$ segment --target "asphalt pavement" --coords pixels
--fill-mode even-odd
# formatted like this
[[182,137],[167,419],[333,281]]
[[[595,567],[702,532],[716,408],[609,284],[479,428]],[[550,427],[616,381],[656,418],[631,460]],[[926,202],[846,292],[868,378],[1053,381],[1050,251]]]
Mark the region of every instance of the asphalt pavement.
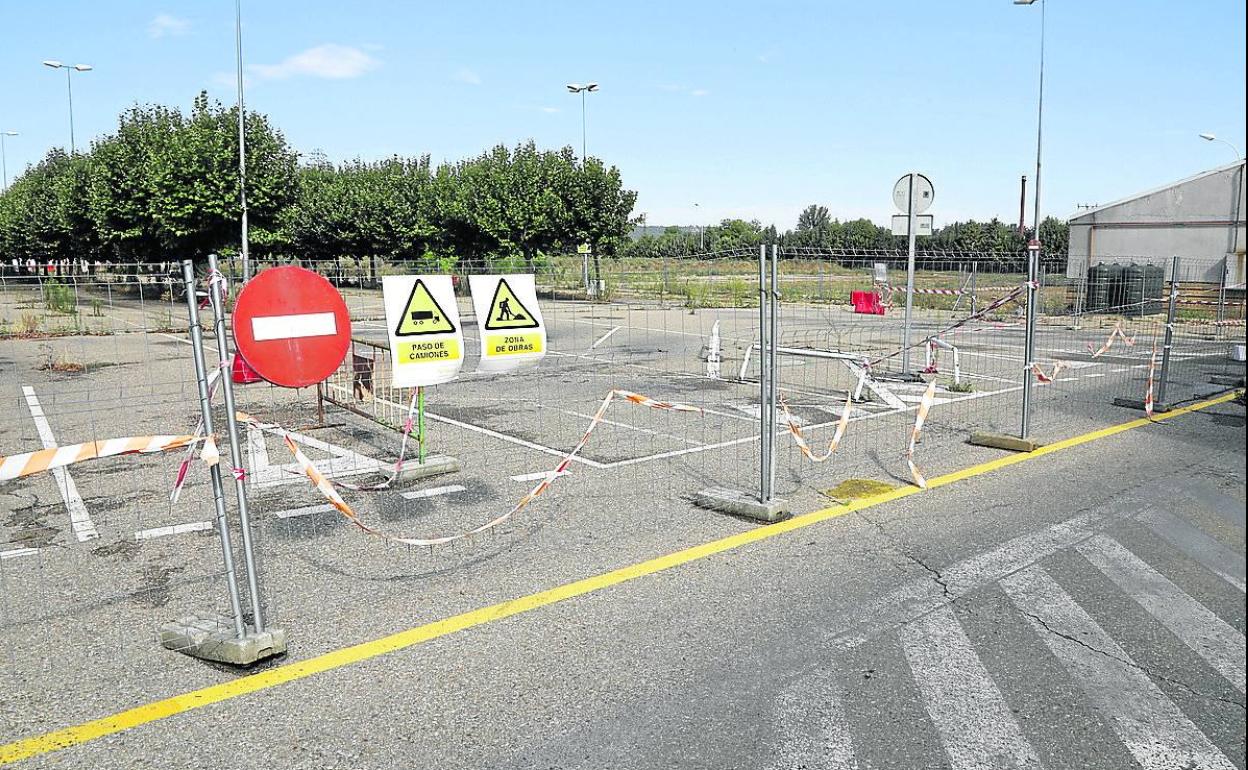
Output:
[[[410,767],[621,768],[1076,768],[1244,768],[1244,409],[1225,403],[841,516],[474,627],[25,760],[28,767],[406,768]],[[417,594],[390,591],[384,583],[322,620],[344,636],[383,617],[424,616]],[[449,589],[467,608],[487,603],[471,569]],[[522,597],[531,581],[517,575],[511,597]]]

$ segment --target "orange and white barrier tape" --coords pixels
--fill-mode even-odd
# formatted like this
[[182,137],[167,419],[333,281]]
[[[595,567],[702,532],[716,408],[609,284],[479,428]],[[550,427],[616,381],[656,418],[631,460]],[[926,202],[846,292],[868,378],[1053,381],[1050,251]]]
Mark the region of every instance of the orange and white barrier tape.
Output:
[[1144,402],[1144,409],[1147,419],[1152,420],[1154,412],[1154,398],[1155,370],[1157,358],[1157,351],[1156,340],[1154,340],[1153,348],[1150,357],[1147,381],[1147,387]]
[[[341,496],[333,484],[299,448],[291,436],[283,431],[285,443],[304,473],[332,506],[363,532],[393,542],[415,546],[429,546],[442,545],[469,538],[497,527],[525,508],[549,488],[554,479],[566,474],[567,468],[585,446],[613,400],[618,397],[635,404],[661,410],[702,413],[702,408],[654,399],[625,390],[613,389],[607,394],[578,443],[556,466],[509,510],[473,529],[451,535],[424,537],[414,537],[394,535],[377,529],[365,523]],[[238,412],[238,420],[260,425],[254,417]]]
[[1033,362],[1028,369],[1035,375],[1038,382],[1042,384],[1050,384],[1055,382],[1061,372],[1068,367],[1067,361],[1057,360],[1054,363],[1051,373],[1046,374],[1040,365]]
[[[189,469],[194,457],[194,445],[188,447],[183,460],[179,463],[170,497],[170,504],[177,503],[188,476]],[[211,403],[223,372],[228,366],[228,362],[222,362],[219,366],[213,369],[208,375],[208,384],[209,402]],[[202,434],[204,427],[202,415],[193,432],[197,435]]]
[[1093,359],[1097,358],[1110,350],[1114,343],[1115,339],[1121,339],[1126,346],[1134,346],[1136,337],[1128,337],[1123,331],[1120,323],[1115,325],[1110,334],[1106,340],[1099,349],[1094,349],[1092,343],[1088,342],[1087,347]]
[[153,454],[191,446],[204,440],[203,460],[214,465],[219,459],[215,443],[210,437],[191,435],[153,435],[117,438],[49,448],[27,453],[0,457],[0,481],[11,480],[89,460],[129,454]]
[[802,454],[815,463],[822,463],[831,457],[838,447],[844,435],[849,421],[852,399],[852,390],[847,396],[844,407],[827,450],[823,455],[815,455],[805,439],[800,427],[791,413],[785,401],[781,399],[780,404],[785,416],[789,431]]
[[934,379],[928,386],[922,397],[916,416],[915,423],[912,430],[906,454],[907,464],[917,486],[923,489],[927,489],[927,481],[918,469],[913,461],[916,445],[919,439],[925,421],[935,399],[936,383]]

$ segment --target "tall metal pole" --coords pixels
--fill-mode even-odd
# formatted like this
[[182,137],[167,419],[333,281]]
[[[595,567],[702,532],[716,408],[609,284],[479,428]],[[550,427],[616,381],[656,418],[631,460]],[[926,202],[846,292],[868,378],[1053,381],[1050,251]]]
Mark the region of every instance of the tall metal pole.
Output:
[[1167,312],[1161,367],[1156,399],[1158,404],[1166,404],[1166,394],[1170,365],[1174,326],[1176,320],[1179,291],[1180,257],[1176,254],[1172,260],[1170,290]]
[[760,502],[767,503],[771,496],[769,486],[770,475],[769,471],[770,459],[768,455],[769,445],[767,438],[769,428],[767,419],[769,393],[767,357],[768,341],[768,292],[767,288],[766,245],[760,245],[759,258],[759,295],[760,305],[759,328],[759,360],[760,382],[759,410],[760,452]]
[[917,174],[912,172],[908,179],[908,241],[907,286],[902,347],[902,374],[910,374],[910,347],[915,275],[916,229],[915,183]]
[[250,280],[251,270],[249,255],[248,210],[246,191],[245,128],[245,112],[243,70],[243,55],[241,25],[241,0],[236,0],[236,46],[237,68],[236,74],[237,86],[239,153],[239,189],[241,212],[240,250],[244,282]]
[[1041,21],[1039,83],[1036,155],[1035,189],[1034,194],[1034,214],[1033,218],[1035,230],[1032,238],[1039,242],[1039,234],[1041,207],[1041,181],[1044,80],[1045,40],[1045,32],[1046,28],[1045,17],[1047,4],[1044,0],[1040,0],[1041,10]]
[[1045,23],[1046,3],[1041,0],[1041,23],[1036,158],[1033,225],[1034,229],[1032,238],[1028,245],[1028,295],[1024,358],[1026,367],[1023,374],[1022,407],[1020,438],[1025,439],[1029,436],[1031,397],[1034,374],[1032,370],[1034,359],[1034,345],[1038,279],[1041,244],[1039,240],[1041,220],[1041,188],[1043,108],[1044,84]]
[[1025,204],[1027,176],[1022,174],[1020,185],[1019,221],[1018,228],[1020,237],[1025,237]]
[[581,90],[582,100],[582,166],[586,166],[587,152],[587,139],[586,96],[588,88]]
[[8,189],[7,170],[7,157],[5,145],[5,136],[18,135],[14,132],[0,130],[0,169],[3,175],[3,185],[0,189],[0,191]]
[[[182,262],[191,342],[200,403],[201,419],[205,435],[212,436],[214,432],[202,333],[200,326],[193,262],[189,259]],[[211,484],[216,515],[216,524],[222,548],[224,569],[236,637],[242,639],[245,635],[226,508],[220,467],[218,463],[210,467]]]
[[776,355],[779,351],[780,343],[780,283],[778,279],[778,264],[780,260],[779,246],[774,243],[771,247],[771,305],[769,309],[771,316],[771,347],[768,359],[768,387],[770,394],[768,401],[768,500],[775,493],[776,481],[776,408],[780,400],[780,387],[779,368],[776,364]]
[[[255,632],[260,634],[265,630],[260,592],[252,542],[246,482],[242,473],[235,471],[234,476],[246,576]],[[221,376],[224,396],[232,468],[241,471],[244,467],[241,442],[235,417],[236,411],[231,375],[224,371]],[[230,360],[226,333],[225,304],[220,281],[211,280],[209,288],[219,360],[222,364]],[[217,254],[209,254],[209,266],[214,276],[219,274]]]
[[72,93],[72,80],[71,76],[72,68],[67,66],[65,68],[67,79],[67,84],[69,111],[69,120],[71,139],[71,155],[76,154]]

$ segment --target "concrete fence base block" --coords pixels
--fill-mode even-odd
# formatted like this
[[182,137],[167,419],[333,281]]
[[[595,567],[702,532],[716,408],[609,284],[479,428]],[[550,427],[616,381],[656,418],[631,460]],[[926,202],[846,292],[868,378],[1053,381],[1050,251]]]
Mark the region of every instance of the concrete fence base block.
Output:
[[708,509],[770,523],[778,521],[785,517],[790,510],[784,500],[774,499],[768,502],[762,502],[755,496],[735,490],[717,487],[700,490],[693,498],[695,504]]
[[460,462],[456,457],[438,454],[427,455],[423,464],[413,461],[405,462],[396,483],[401,484],[443,474],[459,472],[462,467]]
[[1020,452],[1032,452],[1042,445],[1032,439],[1023,439],[1012,435],[989,433],[974,433],[969,440],[970,444],[974,445]]
[[[1135,399],[1123,397],[1115,397],[1112,404],[1116,406],[1143,411],[1145,407],[1142,399]],[[1163,413],[1171,411],[1172,407],[1167,404],[1159,402],[1154,402],[1154,413]]]
[[200,659],[240,666],[247,666],[268,658],[286,653],[287,648],[284,630],[271,628],[259,634],[249,630],[241,639],[235,636],[233,622],[230,618],[216,613],[205,612],[184,617],[161,626],[159,632],[160,643],[163,647]]
[[1233,387],[1245,387],[1245,378],[1241,376],[1212,375],[1209,379],[1211,384]]

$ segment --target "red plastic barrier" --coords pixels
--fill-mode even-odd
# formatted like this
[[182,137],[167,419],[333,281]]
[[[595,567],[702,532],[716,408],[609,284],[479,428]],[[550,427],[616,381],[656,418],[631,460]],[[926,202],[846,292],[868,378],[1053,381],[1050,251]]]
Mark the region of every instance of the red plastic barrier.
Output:
[[885,307],[881,304],[879,295],[873,291],[851,291],[851,303],[853,308],[853,312],[862,314],[885,315]]
[[235,352],[231,368],[232,381],[237,384],[249,384],[262,381],[261,376],[245,361],[241,355]]

